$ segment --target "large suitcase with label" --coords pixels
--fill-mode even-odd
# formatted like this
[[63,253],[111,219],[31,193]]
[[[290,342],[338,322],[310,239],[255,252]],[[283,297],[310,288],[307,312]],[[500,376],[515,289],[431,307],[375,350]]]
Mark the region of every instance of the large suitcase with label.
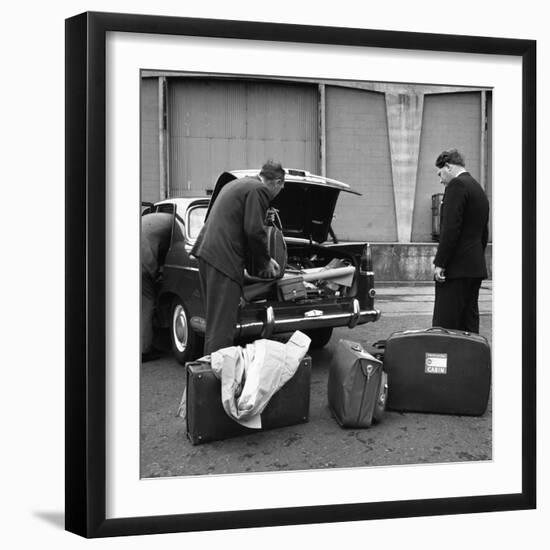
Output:
[[386,341],[384,357],[384,368],[388,375],[389,390],[387,407],[392,410],[465,415],[482,415],[486,411],[491,385],[491,356],[489,344],[486,339],[478,334],[434,327],[424,330],[412,330],[393,333]]
[[[243,426],[228,416],[223,407],[221,400],[221,382],[214,374],[208,362],[195,361],[187,364],[187,389],[186,404],[187,436],[194,445],[261,431]],[[272,397],[261,415],[262,431],[307,422],[309,417],[311,368],[312,362],[310,357],[306,355],[292,378],[278,391]]]
[[359,343],[341,339],[338,343],[329,368],[328,387],[328,399],[329,407],[333,416],[342,427],[365,428],[369,427],[375,422],[380,420],[385,409],[388,387],[386,373],[383,372],[382,362],[365,351]]

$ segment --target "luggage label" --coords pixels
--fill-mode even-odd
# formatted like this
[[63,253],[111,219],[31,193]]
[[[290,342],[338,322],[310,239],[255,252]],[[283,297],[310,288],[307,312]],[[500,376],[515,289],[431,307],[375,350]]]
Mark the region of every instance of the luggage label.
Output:
[[425,368],[424,372],[427,374],[447,375],[447,354],[437,353],[425,353]]

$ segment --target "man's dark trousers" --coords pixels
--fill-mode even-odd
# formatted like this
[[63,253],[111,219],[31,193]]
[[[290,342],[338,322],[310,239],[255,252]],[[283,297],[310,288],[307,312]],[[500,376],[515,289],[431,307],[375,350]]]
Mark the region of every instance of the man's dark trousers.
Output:
[[450,329],[455,329],[475,333],[479,333],[479,320],[478,297],[482,279],[480,278],[458,278],[454,279],[448,279],[443,283],[436,282],[435,287],[435,298],[434,311],[432,325]]
[[198,258],[199,272],[202,293],[206,308],[206,318],[207,322],[204,349],[205,356],[220,349],[234,345],[234,337],[235,327],[237,323],[241,293],[241,288],[239,284],[200,258]]

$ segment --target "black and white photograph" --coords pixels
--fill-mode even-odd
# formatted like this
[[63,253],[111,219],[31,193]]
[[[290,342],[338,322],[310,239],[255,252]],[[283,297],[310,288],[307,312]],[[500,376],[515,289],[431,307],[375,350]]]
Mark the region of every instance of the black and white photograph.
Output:
[[360,526],[388,541],[411,524],[418,543],[443,514],[489,526],[496,512],[534,511],[537,505],[536,236],[536,43],[528,32],[496,33],[438,26],[426,31],[398,23],[389,28],[377,20],[324,20],[317,11],[292,18],[274,14],[258,19],[222,12],[201,18],[181,10],[150,13],[84,12],[65,18],[65,198],[47,203],[64,206],[65,252],[65,530],[85,538],[151,535],[195,537],[192,532],[211,532],[215,546],[230,547],[231,532],[250,532],[252,546],[271,546],[271,534],[289,529],[316,534],[311,543],[357,540]]
[[545,546],[550,518],[548,475],[550,402],[545,395],[550,379],[544,346],[550,293],[547,284],[550,186],[545,182],[544,158],[549,145],[550,37],[541,3],[404,1],[319,3],[311,0],[175,2],[61,0],[53,5],[31,1],[7,4],[2,13],[2,186],[5,206],[0,220],[4,266],[2,306],[2,544],[5,548],[183,549],[404,548],[408,550],[514,549]]
[[492,314],[492,148],[493,144],[492,87],[391,82],[184,72],[147,69],[140,73],[141,295],[140,478],[151,478],[490,461],[493,457],[491,392]]

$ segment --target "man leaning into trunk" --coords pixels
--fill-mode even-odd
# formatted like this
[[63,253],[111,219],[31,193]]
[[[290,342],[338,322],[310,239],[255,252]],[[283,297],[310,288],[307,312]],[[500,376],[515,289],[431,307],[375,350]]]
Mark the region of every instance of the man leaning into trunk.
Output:
[[219,349],[233,345],[234,330],[238,320],[239,303],[241,298],[245,263],[252,256],[257,266],[262,266],[259,275],[266,278],[275,278],[279,273],[280,267],[268,253],[267,230],[264,222],[270,202],[274,199],[284,186],[285,173],[281,165],[272,161],[267,161],[262,167],[258,176],[241,178],[227,183],[221,190],[214,201],[205,223],[191,253],[198,258],[201,289],[206,308],[205,354],[211,354]]

